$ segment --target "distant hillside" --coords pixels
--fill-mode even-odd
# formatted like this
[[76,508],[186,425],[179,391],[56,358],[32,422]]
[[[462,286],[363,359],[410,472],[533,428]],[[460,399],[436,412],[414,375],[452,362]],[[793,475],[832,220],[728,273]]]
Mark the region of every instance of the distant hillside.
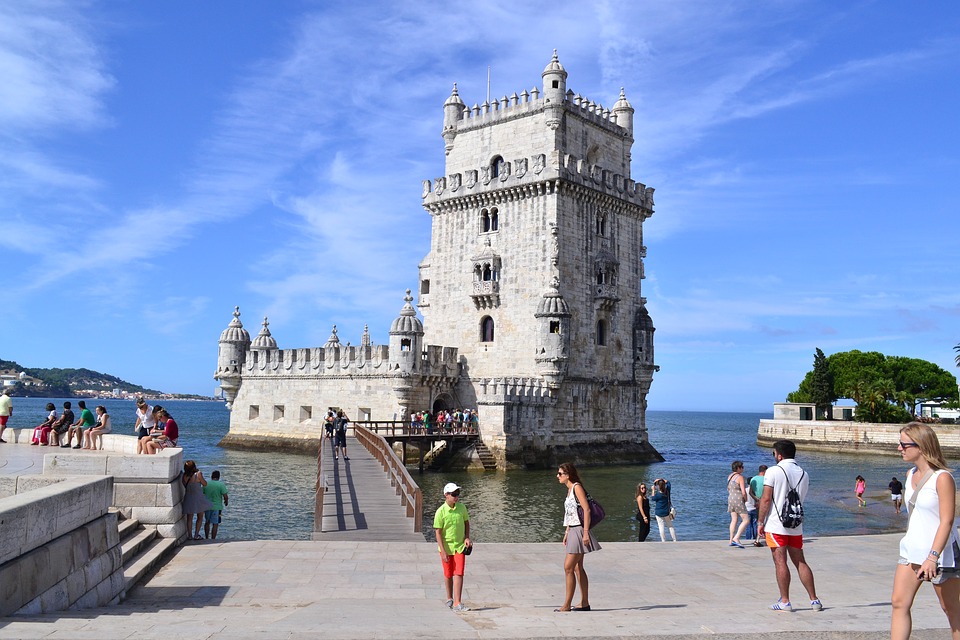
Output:
[[[143,394],[151,396],[159,396],[162,392],[130,383],[114,376],[83,368],[78,369],[68,368],[26,368],[16,362],[0,359],[0,374],[5,378],[11,376],[19,381],[12,387],[12,395],[39,397],[69,397],[98,395],[118,389],[122,394]],[[25,373],[26,378],[18,374]]]

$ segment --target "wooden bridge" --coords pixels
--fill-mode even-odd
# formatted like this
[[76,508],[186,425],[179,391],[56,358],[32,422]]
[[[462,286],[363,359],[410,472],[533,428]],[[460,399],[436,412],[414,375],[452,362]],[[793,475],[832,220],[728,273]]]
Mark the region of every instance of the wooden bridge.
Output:
[[[420,452],[420,471],[424,469],[423,458],[441,441],[446,443],[445,450],[451,453],[480,442],[478,433],[421,433],[402,423],[394,422],[352,422],[353,434],[347,438],[347,458],[335,456],[331,440],[323,438],[318,453],[314,532],[313,540],[420,541],[426,539],[422,530],[423,512],[423,498],[421,490],[405,466],[407,445],[414,444]],[[392,447],[402,441],[404,454],[399,457]]]

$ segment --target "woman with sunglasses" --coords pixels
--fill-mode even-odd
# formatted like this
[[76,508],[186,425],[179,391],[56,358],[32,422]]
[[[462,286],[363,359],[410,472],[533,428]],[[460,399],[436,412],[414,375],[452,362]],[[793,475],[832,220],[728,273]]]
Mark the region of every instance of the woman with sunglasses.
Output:
[[906,501],[909,515],[907,531],[900,544],[900,559],[895,572],[892,599],[891,640],[905,640],[910,637],[912,628],[911,608],[920,585],[925,581],[931,582],[950,625],[953,640],[960,640],[960,579],[960,570],[956,567],[960,556],[954,522],[956,498],[956,487],[954,479],[947,469],[936,433],[926,424],[912,421],[900,430],[899,450],[904,460],[914,465],[907,475],[904,497]]
[[[590,611],[588,588],[588,577],[583,567],[584,554],[602,549],[590,532],[590,505],[576,469],[572,463],[560,464],[557,474],[558,482],[567,488],[567,496],[564,502],[564,517],[563,524],[566,528],[563,541],[566,551],[564,566],[565,576],[565,599],[563,605],[554,611]],[[571,607],[578,580],[580,585],[581,602],[579,607]],[[583,522],[577,509],[578,505],[582,510]]]

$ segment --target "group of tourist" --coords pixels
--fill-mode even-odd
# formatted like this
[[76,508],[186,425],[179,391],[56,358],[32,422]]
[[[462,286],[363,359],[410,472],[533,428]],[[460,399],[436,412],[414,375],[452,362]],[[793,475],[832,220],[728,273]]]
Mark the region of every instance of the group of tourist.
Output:
[[441,410],[434,416],[428,411],[420,411],[412,414],[410,420],[411,433],[418,434],[449,433],[476,433],[479,428],[479,418],[477,410],[465,409],[457,409],[452,411]]
[[[944,459],[936,433],[925,423],[913,422],[901,428],[898,449],[904,461],[912,465],[904,487],[895,478],[890,491],[901,488],[909,516],[906,534],[901,541],[892,594],[891,640],[907,640],[912,632],[911,606],[922,583],[930,581],[946,615],[954,638],[960,638],[960,579],[960,541],[955,525],[956,485]],[[773,444],[774,467],[760,466],[760,473],[747,481],[742,477],[743,463],[735,460],[727,480],[728,509],[731,514],[730,543],[737,547],[751,520],[740,511],[748,512],[748,500],[753,495],[757,513],[757,535],[770,548],[780,597],[769,608],[774,611],[794,611],[790,596],[791,574],[788,562],[794,565],[814,611],[822,611],[824,607],[817,593],[813,572],[803,553],[803,507],[810,485],[809,475],[795,462],[796,446],[792,441],[782,440]],[[574,465],[564,462],[557,471],[557,479],[567,490],[563,505],[565,594],[563,604],[554,611],[590,611],[589,582],[583,563],[585,554],[602,549],[591,531],[591,502]],[[460,501],[461,487],[451,482],[444,487],[444,502],[434,516],[434,528],[443,570],[447,606],[457,611],[468,611],[462,599],[465,558],[473,550],[467,509]],[[641,523],[641,542],[649,532],[651,508],[661,524],[661,541],[665,541],[663,526],[669,523],[673,535],[669,482],[660,477],[653,482],[653,495],[648,496],[646,484],[637,485],[637,518]],[[579,584],[580,605],[572,605]],[[753,484],[761,487],[758,500]]]
[[[185,490],[182,505],[182,510],[186,527],[187,539],[200,540],[217,538],[219,526],[222,522],[222,510],[228,505],[229,499],[226,485],[220,478],[220,470],[213,470],[210,481],[206,480],[203,474],[198,468],[194,460],[187,460],[184,464],[181,480]],[[202,524],[204,535],[200,534]]]
[[[63,412],[58,416],[54,403],[47,403],[45,409],[48,413],[46,420],[34,428],[31,438],[31,446],[58,446],[65,448],[93,450],[103,449],[103,435],[111,432],[111,418],[102,404],[95,407],[96,415],[87,408],[84,400],[79,400],[77,404],[81,414],[75,419],[71,401],[63,402]],[[73,445],[74,438],[77,444]]]
[[[644,542],[649,535],[651,517],[655,518],[658,525],[661,542],[666,542],[666,531],[668,531],[673,542],[678,542],[674,526],[676,512],[671,499],[671,486],[669,481],[663,478],[657,478],[651,485],[653,494],[649,495],[646,483],[637,484],[636,494],[638,530],[638,542]],[[651,501],[653,506],[651,511]]]
[[341,455],[346,462],[351,459],[347,456],[346,431],[350,421],[345,412],[341,409],[336,411],[329,409],[324,419],[324,424],[327,440],[333,440],[333,445],[334,461],[338,460]]

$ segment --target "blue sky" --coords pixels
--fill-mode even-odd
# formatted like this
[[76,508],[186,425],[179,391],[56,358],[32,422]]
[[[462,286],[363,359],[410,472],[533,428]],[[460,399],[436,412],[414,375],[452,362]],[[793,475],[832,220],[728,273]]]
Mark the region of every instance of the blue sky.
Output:
[[89,367],[162,391],[213,394],[218,336],[237,304],[252,335],[265,314],[281,347],[320,346],[337,323],[342,341],[358,342],[365,323],[381,343],[429,246],[429,217],[420,206],[421,180],[443,175],[442,105],[455,81],[466,103],[484,101],[488,65],[495,97],[532,88],[556,47],[573,91],[610,106],[623,86],[636,111],[632,177],[656,188],[656,213],[645,225],[648,254],[644,290],[656,328],[657,375],[649,399],[650,409],[770,411],[810,370],[816,346],[829,353],[858,349],[930,360],[955,373],[953,345],[960,343],[957,254],[960,159],[960,6],[944,3],[550,1],[525,3],[369,2],[56,2],[14,0],[0,3],[0,254],[3,268],[0,357],[39,367]]

